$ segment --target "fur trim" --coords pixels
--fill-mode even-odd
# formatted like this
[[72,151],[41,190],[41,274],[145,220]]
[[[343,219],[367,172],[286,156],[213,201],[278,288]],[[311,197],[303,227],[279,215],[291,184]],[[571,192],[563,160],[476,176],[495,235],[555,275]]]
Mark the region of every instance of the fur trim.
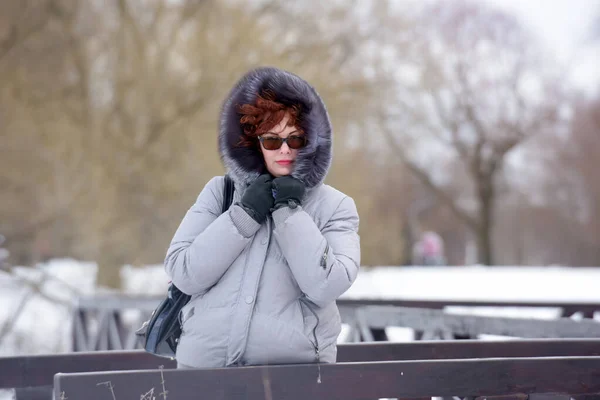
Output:
[[301,78],[289,72],[270,67],[262,67],[251,71],[241,78],[230,92],[221,110],[219,138],[219,148],[222,160],[228,173],[237,184],[245,187],[266,171],[261,153],[254,149],[236,146],[243,131],[239,121],[240,117],[236,109],[239,105],[248,103],[254,104],[258,94],[265,89],[270,89],[275,93],[277,101],[286,104],[300,103],[302,107],[300,124],[308,138],[308,145],[299,151],[292,176],[302,180],[308,188],[313,188],[323,182],[330,167],[332,159],[332,130],[330,120],[324,103],[314,88]]

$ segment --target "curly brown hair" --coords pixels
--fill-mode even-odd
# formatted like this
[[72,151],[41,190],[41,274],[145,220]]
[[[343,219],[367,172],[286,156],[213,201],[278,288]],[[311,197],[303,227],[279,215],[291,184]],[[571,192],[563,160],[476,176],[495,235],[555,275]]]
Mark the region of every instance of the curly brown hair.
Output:
[[240,120],[243,130],[238,146],[249,147],[256,146],[258,142],[257,138],[279,124],[283,120],[286,115],[289,115],[288,126],[295,126],[299,132],[303,132],[299,125],[301,107],[297,105],[288,106],[276,101],[276,97],[273,92],[268,90],[263,92],[258,96],[255,104],[243,104],[238,107],[238,111],[241,116]]

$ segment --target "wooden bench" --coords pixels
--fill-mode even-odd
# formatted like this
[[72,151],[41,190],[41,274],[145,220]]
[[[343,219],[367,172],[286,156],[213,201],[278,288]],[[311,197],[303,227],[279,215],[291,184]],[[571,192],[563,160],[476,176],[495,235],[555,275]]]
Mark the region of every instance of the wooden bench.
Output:
[[172,370],[80,373],[56,374],[54,381],[55,398],[96,400],[115,399],[154,399],[269,400],[274,399],[297,400],[329,400],[333,399],[356,400],[387,398],[429,398],[434,396],[490,399],[500,395],[504,399],[532,399],[536,397],[558,399],[591,399],[600,397],[600,357],[551,357],[547,358],[504,358],[400,361],[353,363],[341,363],[326,365],[297,365],[185,370]]
[[[490,358],[553,357],[568,356],[579,357],[600,356],[600,339],[574,339],[570,340],[539,339],[535,340],[488,341],[470,340],[446,341],[425,341],[401,343],[392,343],[386,342],[342,344],[338,346],[338,362],[345,363],[354,362],[427,360]],[[64,354],[9,357],[0,358],[0,388],[16,388],[17,400],[50,399],[51,395],[54,375],[60,372],[64,373],[110,371],[145,370],[171,369],[176,367],[175,361],[165,358],[157,357],[140,350],[127,351],[81,352]]]

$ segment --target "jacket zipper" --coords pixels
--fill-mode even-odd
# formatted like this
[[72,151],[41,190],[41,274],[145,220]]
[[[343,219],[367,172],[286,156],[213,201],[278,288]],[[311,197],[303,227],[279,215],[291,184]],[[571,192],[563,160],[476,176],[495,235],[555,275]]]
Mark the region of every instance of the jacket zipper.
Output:
[[301,300],[315,317],[316,319],[316,324],[312,331],[314,340],[315,358],[317,365],[318,369],[317,384],[322,382],[321,378],[320,357],[320,353],[318,340],[316,332],[318,326],[320,321],[318,316],[316,312],[312,308],[308,302],[304,300],[305,294]]
[[324,252],[321,259],[321,265],[325,270],[327,266],[328,253],[329,249],[329,244],[327,244]]

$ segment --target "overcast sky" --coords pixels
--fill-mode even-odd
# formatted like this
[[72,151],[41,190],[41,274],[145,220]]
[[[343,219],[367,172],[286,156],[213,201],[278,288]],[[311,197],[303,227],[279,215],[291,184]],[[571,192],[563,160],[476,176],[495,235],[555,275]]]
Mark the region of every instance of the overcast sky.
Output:
[[600,37],[594,44],[590,38],[593,20],[600,17],[600,0],[477,0],[483,2],[487,2],[500,8],[516,14],[522,21],[539,35],[549,48],[555,51],[557,56],[564,61],[571,61],[574,67],[572,74],[573,82],[582,87],[600,86]]

